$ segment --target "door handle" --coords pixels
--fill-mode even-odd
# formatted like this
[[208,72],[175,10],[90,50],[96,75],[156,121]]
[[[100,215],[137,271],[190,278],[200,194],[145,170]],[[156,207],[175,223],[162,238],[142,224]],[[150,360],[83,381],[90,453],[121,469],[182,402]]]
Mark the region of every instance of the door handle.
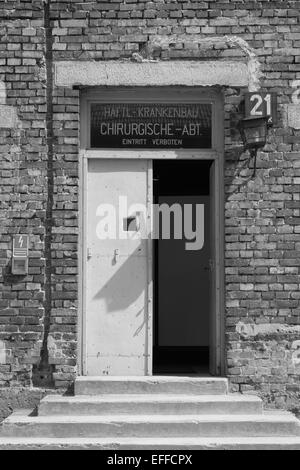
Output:
[[114,257],[113,261],[114,259],[114,264],[116,264],[118,260],[119,256],[119,249],[115,249],[114,252]]
[[89,260],[92,256],[91,249],[89,248],[87,248],[87,260]]

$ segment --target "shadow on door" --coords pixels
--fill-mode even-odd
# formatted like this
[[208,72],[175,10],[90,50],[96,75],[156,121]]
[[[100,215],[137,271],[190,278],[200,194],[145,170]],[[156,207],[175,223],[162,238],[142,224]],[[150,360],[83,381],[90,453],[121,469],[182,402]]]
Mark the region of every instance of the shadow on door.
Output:
[[178,160],[168,161],[158,160],[153,162],[154,196],[154,203],[160,206],[159,215],[154,218],[154,229],[158,235],[158,239],[154,241],[154,323],[153,374],[187,374],[208,375],[209,369],[210,286],[211,282],[210,259],[210,161],[196,160]]

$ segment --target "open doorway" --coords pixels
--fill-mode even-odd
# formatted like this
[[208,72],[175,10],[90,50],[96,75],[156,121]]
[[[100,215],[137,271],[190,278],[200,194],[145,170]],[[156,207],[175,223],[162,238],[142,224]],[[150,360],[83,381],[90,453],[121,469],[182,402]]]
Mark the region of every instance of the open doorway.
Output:
[[[154,219],[154,228],[158,235],[154,243],[154,323],[153,374],[188,374],[207,375],[209,371],[209,359],[211,300],[211,262],[210,171],[212,162],[203,160],[157,160],[153,162],[154,202],[160,208],[158,217]],[[170,233],[165,227],[167,213],[170,221]],[[169,212],[161,209],[169,207]],[[177,217],[181,212],[181,220]]]

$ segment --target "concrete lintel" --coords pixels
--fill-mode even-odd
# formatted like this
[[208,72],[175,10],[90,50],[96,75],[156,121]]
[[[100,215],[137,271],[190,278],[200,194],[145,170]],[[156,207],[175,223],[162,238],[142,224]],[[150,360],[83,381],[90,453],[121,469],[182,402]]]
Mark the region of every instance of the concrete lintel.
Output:
[[112,61],[61,61],[55,63],[55,86],[71,87],[76,85],[87,86],[167,86],[172,85],[195,86],[212,86],[217,85],[243,87],[248,86],[250,81],[248,65],[241,61],[158,61],[138,62]]

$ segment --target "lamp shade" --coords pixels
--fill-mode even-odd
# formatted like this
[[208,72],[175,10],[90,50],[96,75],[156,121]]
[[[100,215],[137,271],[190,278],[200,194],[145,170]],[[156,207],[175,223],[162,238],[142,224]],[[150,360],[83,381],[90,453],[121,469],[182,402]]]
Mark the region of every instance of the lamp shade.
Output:
[[262,148],[266,143],[267,134],[268,130],[268,123],[269,115],[264,117],[250,117],[242,119],[239,124],[239,128],[244,145],[245,148],[249,149]]

